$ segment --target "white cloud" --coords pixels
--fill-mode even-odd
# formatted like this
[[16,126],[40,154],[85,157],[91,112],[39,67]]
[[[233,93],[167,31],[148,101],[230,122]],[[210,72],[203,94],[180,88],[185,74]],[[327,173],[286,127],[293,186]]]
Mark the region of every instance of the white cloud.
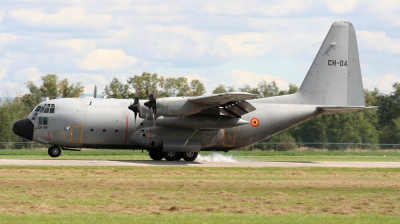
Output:
[[[389,15],[383,15],[377,16],[377,19],[382,22],[382,23],[386,25],[397,26],[397,27],[400,26],[400,15],[396,14],[393,14]],[[400,9],[398,10],[399,12],[400,10]]]
[[321,35],[313,33],[304,33],[300,32],[294,33],[272,32],[268,33],[244,33],[228,35],[221,36],[219,40],[222,45],[223,43],[226,49],[219,49],[219,55],[222,57],[232,57],[249,58],[260,57],[270,55],[284,54],[288,51],[292,51],[297,50],[296,47],[300,46],[304,47],[305,44],[310,44],[320,42],[322,42]]
[[381,15],[384,14],[388,15],[386,14],[398,13],[400,9],[400,2],[397,0],[385,0],[384,2],[382,1],[371,0],[367,1],[363,1],[359,4],[367,2],[368,9],[368,13],[372,13],[375,14],[377,13]]
[[93,71],[103,70],[112,71],[119,71],[130,68],[130,67],[138,62],[138,61],[135,57],[126,55],[126,53],[119,49],[98,49],[90,53],[89,53],[83,61],[79,61],[78,64],[82,69]]
[[[348,13],[353,11],[357,5],[357,0],[326,0],[326,5],[327,3],[328,7],[332,12],[341,14]],[[383,4],[382,1],[381,4]]]
[[107,77],[103,75],[93,75],[89,77],[93,80],[94,80],[94,83],[98,83],[103,84],[109,83],[107,81]]
[[65,49],[73,53],[79,53],[77,54],[86,53],[92,51],[96,49],[96,45],[95,41],[91,40],[79,39],[70,39],[66,40],[51,40],[46,43],[50,48],[55,49]]
[[307,9],[311,6],[312,1],[306,0],[296,0],[298,1],[282,0],[273,2],[269,1],[256,1],[252,0],[244,1],[232,1],[227,0],[223,1],[213,1],[208,3],[206,2],[199,5],[200,12],[212,14],[240,15],[251,15],[274,16],[282,16],[287,15],[294,12],[299,12],[303,11]]
[[54,27],[65,26],[83,28],[101,29],[107,27],[111,24],[112,20],[112,15],[104,14],[88,14],[84,8],[74,7],[67,7],[69,8],[64,8],[57,12],[52,14],[47,14],[41,9],[25,9],[11,10],[8,15],[15,20],[31,25],[36,26],[47,26]]
[[232,70],[231,72],[234,80],[238,87],[239,86],[243,86],[247,84],[253,87],[257,87],[258,83],[259,83],[264,80],[268,83],[275,81],[277,85],[280,89],[287,89],[289,85],[289,83],[279,77],[275,77],[267,74],[259,74],[251,72],[238,70]]
[[357,32],[358,40],[359,43],[362,43],[362,47],[367,49],[388,51],[395,54],[399,54],[400,52],[400,39],[395,39],[388,37],[386,33],[384,32],[383,32],[358,31],[360,32]]
[[206,32],[195,29],[190,27],[180,26],[154,26],[149,28],[147,32],[139,34],[140,35],[145,47],[147,48],[149,52],[155,52],[156,58],[171,58],[182,57],[182,55],[190,55],[191,57],[196,56],[204,55],[205,53],[214,52],[212,46],[214,41],[211,35]]
[[39,71],[36,67],[28,67],[30,68],[23,69],[16,72],[16,77],[25,81],[28,80],[36,83],[37,82],[40,80],[41,76],[45,75]]
[[393,91],[392,85],[396,82],[399,82],[400,78],[400,76],[396,74],[387,74],[377,78],[367,77],[363,77],[363,84],[364,88],[371,89],[378,88],[378,90],[384,93],[388,94]]
[[0,23],[2,23],[2,21],[5,15],[5,10],[0,10]]
[[20,96],[22,95],[20,85],[19,83],[11,82],[5,82],[0,84],[0,95],[3,97],[13,97]]
[[12,41],[16,41],[18,38],[17,36],[7,33],[0,33],[0,46],[6,45],[7,44]]
[[206,82],[207,80],[208,79],[203,76],[196,74],[187,74],[189,75],[184,75],[185,79],[186,77],[188,81],[189,82],[196,79],[197,80],[201,81],[202,82]]
[[0,67],[0,81],[8,75],[6,75],[7,71],[7,68],[5,67]]

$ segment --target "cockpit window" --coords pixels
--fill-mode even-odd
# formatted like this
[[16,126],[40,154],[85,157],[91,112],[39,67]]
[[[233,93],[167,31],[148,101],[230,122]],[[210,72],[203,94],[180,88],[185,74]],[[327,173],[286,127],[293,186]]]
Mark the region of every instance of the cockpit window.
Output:
[[43,106],[37,106],[34,111],[37,111],[41,113],[55,113],[55,104],[46,104]]

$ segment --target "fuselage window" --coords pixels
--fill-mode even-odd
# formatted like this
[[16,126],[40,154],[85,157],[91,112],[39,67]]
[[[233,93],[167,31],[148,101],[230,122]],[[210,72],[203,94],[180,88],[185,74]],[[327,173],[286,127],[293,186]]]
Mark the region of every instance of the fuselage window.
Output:
[[32,117],[32,120],[35,120],[36,117]]
[[34,111],[39,111],[41,108],[41,106],[37,106]]
[[40,112],[42,113],[45,108],[46,107],[41,107]]
[[51,108],[50,109],[50,113],[54,113],[55,112],[55,108],[53,107]]
[[52,106],[54,109],[55,105],[56,104],[51,104],[51,108]]
[[39,125],[42,125],[42,119],[43,121],[42,117],[39,117]]
[[37,116],[38,113],[34,113],[33,117],[34,116]]
[[49,108],[47,107],[46,107],[43,112],[44,113],[48,113],[49,112]]
[[48,123],[48,118],[47,117],[43,117],[43,125],[47,125]]

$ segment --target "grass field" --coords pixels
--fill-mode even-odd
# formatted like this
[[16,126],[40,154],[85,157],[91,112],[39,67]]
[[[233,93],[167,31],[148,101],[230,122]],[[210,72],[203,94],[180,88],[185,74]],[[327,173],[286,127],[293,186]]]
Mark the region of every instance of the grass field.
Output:
[[[365,151],[333,151],[323,150],[313,151],[300,150],[296,151],[280,151],[276,152],[272,151],[231,151],[226,153],[222,152],[217,152],[220,154],[241,161],[355,161],[400,162],[400,151],[395,150]],[[68,151],[63,151],[61,156],[54,159],[85,159],[108,160],[150,160],[147,152],[127,150],[83,150],[78,152]],[[30,150],[24,149],[18,150],[4,149],[0,151],[0,158],[38,159],[44,158],[48,159],[50,158],[45,149],[41,150]],[[212,152],[201,152],[201,155],[206,156],[214,153]]]
[[0,170],[0,223],[167,223],[340,223],[400,223],[400,169],[300,168],[209,168],[183,167],[12,167],[2,166]]

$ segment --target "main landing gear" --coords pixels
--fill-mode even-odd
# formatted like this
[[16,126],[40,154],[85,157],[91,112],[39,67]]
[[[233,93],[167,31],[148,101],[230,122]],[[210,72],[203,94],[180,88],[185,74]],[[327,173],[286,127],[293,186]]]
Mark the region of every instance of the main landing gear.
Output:
[[60,156],[61,154],[61,148],[58,146],[50,146],[48,149],[48,154],[52,157],[54,158]]
[[182,158],[186,161],[193,161],[197,158],[198,154],[198,152],[186,152],[180,153],[182,152],[169,152],[153,151],[149,151],[149,155],[151,158],[152,159],[156,161],[162,160],[164,158],[168,161],[178,161]]

